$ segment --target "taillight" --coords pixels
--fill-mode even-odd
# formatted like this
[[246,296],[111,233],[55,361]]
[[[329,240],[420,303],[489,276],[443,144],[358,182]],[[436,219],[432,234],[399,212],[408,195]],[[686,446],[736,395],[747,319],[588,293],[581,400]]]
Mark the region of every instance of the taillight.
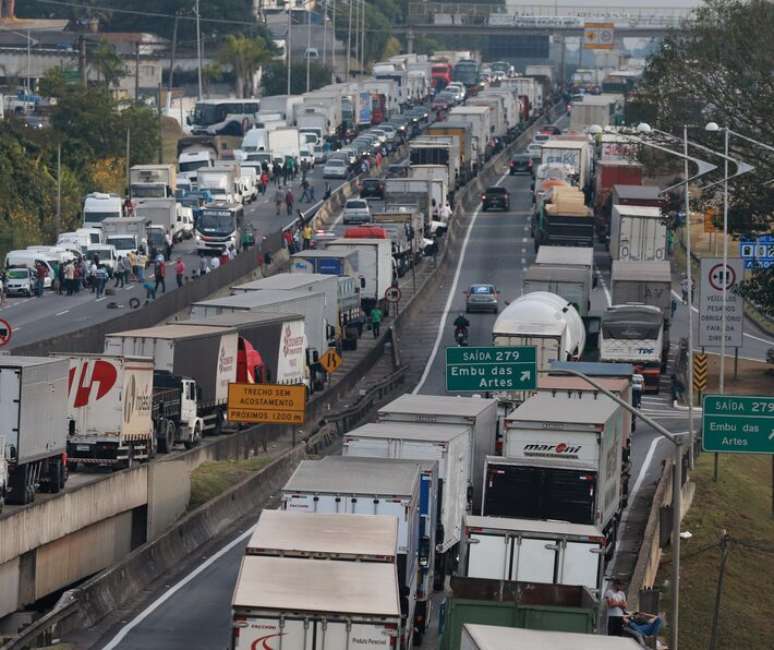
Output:
[[485,197],[486,198],[484,194],[482,194],[481,197],[482,202],[484,199],[485,201]]
[[385,629],[389,631],[388,634],[390,638],[390,648],[397,648],[398,644],[398,628],[397,624],[385,624]]

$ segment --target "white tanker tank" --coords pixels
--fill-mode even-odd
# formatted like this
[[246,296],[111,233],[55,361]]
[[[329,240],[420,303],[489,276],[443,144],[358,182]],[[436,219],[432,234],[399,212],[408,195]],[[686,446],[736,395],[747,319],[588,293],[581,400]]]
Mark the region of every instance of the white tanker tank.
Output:
[[584,323],[576,310],[566,299],[549,292],[531,292],[523,295],[510,304],[498,317],[493,328],[493,342],[495,346],[535,346],[537,354],[537,366],[539,370],[548,369],[550,362],[556,360],[565,361],[579,358],[584,349],[586,338]]

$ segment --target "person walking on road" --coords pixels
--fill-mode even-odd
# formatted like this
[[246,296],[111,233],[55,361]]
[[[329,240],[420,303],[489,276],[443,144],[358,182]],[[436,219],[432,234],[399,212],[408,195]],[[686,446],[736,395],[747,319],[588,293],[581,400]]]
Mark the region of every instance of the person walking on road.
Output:
[[274,196],[274,200],[276,212],[276,216],[280,216],[281,208],[284,198],[282,190],[278,187],[275,192]]
[[371,321],[372,330],[374,338],[378,338],[380,334],[380,327],[383,316],[381,309],[376,305],[371,311],[370,317]]
[[147,261],[147,257],[144,252],[145,251],[140,251],[137,256],[136,274],[138,282],[144,282],[144,278]]
[[199,277],[203,276],[210,272],[209,265],[206,258],[202,255],[199,260]]
[[626,595],[622,581],[618,579],[614,579],[611,586],[605,593],[605,600],[607,608],[607,631],[609,636],[622,636],[624,620],[624,614],[627,607]]
[[274,183],[275,187],[279,187],[280,179],[282,172],[280,165],[276,162],[274,162],[272,168],[272,176]]
[[48,275],[48,270],[46,267],[46,265],[41,262],[37,262],[35,266],[36,282],[35,288],[35,292],[37,297],[42,297],[45,283],[45,279]]
[[313,229],[311,223],[307,223],[304,227],[302,232],[303,244],[303,250],[310,250],[313,236]]
[[179,288],[183,287],[184,274],[186,270],[186,266],[181,257],[178,257],[176,262],[175,267],[177,286]]
[[138,277],[137,270],[137,253],[131,250],[126,253],[126,258],[128,270],[127,276],[127,282],[136,281]]
[[75,267],[73,262],[68,262],[64,267],[64,280],[66,291],[66,296],[72,296],[75,289],[74,285],[75,281]]
[[285,195],[286,212],[287,216],[291,215],[293,211],[294,200],[294,196],[291,188],[289,186]]
[[154,291],[158,291],[160,285],[162,289],[162,293],[166,293],[165,280],[165,274],[166,270],[165,263],[162,259],[157,259],[154,266],[155,286]]
[[304,178],[301,183],[302,193],[300,200],[301,204],[306,201],[311,201],[310,185],[308,181]]
[[264,195],[266,194],[269,183],[269,177],[267,172],[263,171],[261,175],[260,180],[261,194]]
[[58,295],[62,295],[65,287],[65,283],[64,264],[60,263],[57,269],[57,291]]
[[98,300],[103,297],[106,285],[108,281],[109,276],[107,270],[102,266],[97,266],[94,272],[94,279],[96,286],[95,288],[96,298]]
[[124,287],[124,264],[125,260],[123,256],[119,256],[116,262],[116,267],[114,273],[114,288]]

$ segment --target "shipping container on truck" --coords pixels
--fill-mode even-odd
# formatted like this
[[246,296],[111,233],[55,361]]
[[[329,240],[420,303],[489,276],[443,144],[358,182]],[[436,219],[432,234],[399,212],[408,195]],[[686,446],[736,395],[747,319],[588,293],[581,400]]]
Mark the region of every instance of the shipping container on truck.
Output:
[[302,251],[291,256],[290,261],[290,273],[313,273],[327,275],[357,277],[359,266],[358,251],[338,251],[321,248],[321,249]]
[[338,456],[330,456],[320,460],[302,460],[281,491],[282,508],[289,511],[315,513],[345,513],[379,515],[387,515],[398,518],[398,582],[401,592],[401,613],[407,623],[405,638],[410,639],[413,634],[418,576],[419,533],[421,521],[419,509],[420,497],[420,466],[415,462],[365,458],[346,458]]
[[479,169],[484,164],[488,143],[492,129],[491,116],[491,112],[489,108],[485,106],[469,106],[465,105],[452,108],[449,114],[451,119],[456,120],[462,120],[471,125],[472,133],[472,145],[476,152],[477,162]]
[[397,647],[402,636],[399,588],[394,568],[390,563],[342,561],[281,557],[245,556],[242,561],[232,600],[232,650],[254,650],[280,647],[284,650],[337,650],[361,647],[389,650]]
[[196,383],[198,415],[203,419],[203,432],[210,431],[216,435],[222,432],[225,419],[229,384],[236,381],[238,342],[238,332],[220,327],[205,328],[175,324],[111,333],[105,336],[104,352],[108,354],[133,357],[138,356],[153,358],[155,371],[166,372],[175,377],[193,379]]
[[487,107],[490,111],[491,130],[490,137],[504,137],[507,131],[507,122],[504,101],[501,96],[495,96],[489,95],[487,96],[476,96],[467,102],[465,106],[476,107]]
[[434,199],[439,209],[449,200],[450,192],[450,188],[449,184],[448,167],[444,165],[410,165],[408,168],[408,178],[414,180],[424,180],[431,181],[431,206]]
[[575,169],[578,187],[585,193],[590,187],[592,180],[592,149],[591,144],[584,135],[583,139],[558,139],[563,136],[556,136],[543,144],[541,150],[541,164],[554,163],[571,165]]
[[[478,142],[474,140],[474,136],[473,125],[464,119],[449,119],[449,120],[433,123],[427,126],[424,133],[429,136],[452,136],[457,137],[460,145],[460,166],[463,182],[467,182],[471,176],[474,164],[478,159]],[[447,184],[448,182],[448,172],[447,174]]]
[[617,305],[629,303],[638,303],[655,306],[661,309],[667,322],[671,321],[672,312],[671,273],[670,263],[666,261],[641,262],[614,260],[612,264],[611,283],[611,290],[612,304]]
[[578,268],[571,265],[542,265],[532,264],[524,274],[522,284],[522,293],[525,294],[537,291],[547,291],[558,295],[564,298],[573,305],[587,324],[587,329],[590,307],[591,283],[586,276],[578,273]]
[[573,102],[570,117],[570,129],[577,131],[584,131],[593,125],[599,126],[604,128],[612,124],[616,106],[616,101],[608,95],[584,95],[581,102]]
[[617,184],[613,186],[612,197],[612,205],[636,205],[656,207],[662,207],[664,203],[664,199],[661,190],[658,186],[648,185]]
[[516,650],[536,648],[543,650],[637,650],[642,647],[634,639],[619,637],[607,637],[596,634],[586,634],[561,631],[557,632],[541,630],[510,628],[491,625],[464,624],[459,650]]
[[593,213],[591,209],[586,206],[584,194],[576,187],[571,187],[564,185],[556,185],[549,188],[543,198],[539,203],[536,217],[535,236],[535,250],[544,245],[567,246],[593,246],[595,225]]
[[599,598],[603,588],[605,537],[596,526],[563,522],[493,517],[465,516],[459,575],[464,577],[536,583],[583,586]]
[[499,97],[505,112],[505,123],[507,131],[510,131],[519,124],[519,103],[517,98],[510,89],[504,88],[492,87],[478,94],[478,98]]
[[658,207],[634,205],[614,205],[612,210],[609,248],[612,260],[638,261],[642,262],[651,261],[663,261],[668,259],[667,246],[667,232],[666,219]]
[[129,195],[132,199],[161,198],[175,197],[176,187],[176,169],[174,164],[148,164],[146,165],[135,165],[130,168],[129,175]]
[[[467,625],[502,625],[506,632],[521,628],[535,628],[543,630],[559,630],[579,633],[571,636],[586,635],[591,639],[607,638],[594,634],[600,606],[591,593],[583,587],[456,577],[451,578],[451,593],[447,600],[440,650],[460,650],[463,627]],[[542,645],[506,646],[510,650],[544,650]],[[561,650],[576,650],[576,646],[570,645]]]
[[129,466],[135,461],[149,460],[153,455],[154,426],[152,416],[154,385],[154,367],[153,358],[91,354],[66,355],[69,362],[68,387],[68,417],[70,424],[70,435],[67,442],[68,469],[74,470],[77,465],[114,467]]
[[220,327],[237,331],[239,335],[237,358],[237,382],[250,383],[303,384],[306,378],[305,366],[304,323],[304,315],[276,312],[232,312],[173,322],[177,324],[200,327]]
[[449,170],[449,180],[450,188],[456,189],[462,182],[459,163],[459,145],[454,137],[448,136],[423,136],[412,140],[409,144],[409,159],[411,165],[446,165]]
[[69,362],[66,358],[52,358],[8,355],[0,357],[0,444],[4,445],[0,457],[0,464],[5,464],[7,485],[0,484],[0,509],[3,502],[16,505],[24,505],[32,502],[38,489],[50,493],[57,493],[64,488],[67,474],[65,470],[66,444],[68,435],[67,406]]
[[334,240],[327,245],[326,251],[356,251],[358,255],[358,264],[357,277],[360,283],[361,305],[367,313],[376,305],[385,306],[385,293],[392,284],[394,279],[391,243],[389,239],[343,238]]
[[415,395],[406,394],[381,407],[378,412],[379,421],[440,424],[445,425],[465,425],[471,427],[472,470],[470,474],[473,487],[472,500],[475,509],[480,500],[480,490],[484,457],[494,453],[497,433],[497,400],[477,397]]
[[505,419],[503,458],[487,457],[486,462],[482,515],[546,520],[551,519],[598,526],[608,539],[607,552],[612,555],[622,504],[622,421],[616,403],[602,394],[595,400],[580,400],[557,394],[538,393],[528,399]]
[[622,160],[602,160],[597,162],[596,181],[594,203],[596,209],[604,206],[616,185],[641,185],[642,179],[642,164],[636,161]]
[[192,305],[191,317],[203,318],[224,313],[237,312],[241,313],[250,312],[275,312],[304,315],[306,347],[321,354],[328,348],[327,325],[325,321],[325,294],[321,292],[313,293],[300,290],[292,291],[265,290],[254,291],[197,302]]
[[274,291],[305,291],[309,293],[323,293],[325,297],[325,320],[330,327],[336,328],[339,322],[338,307],[338,299],[339,285],[338,278],[329,275],[315,274],[297,274],[281,273],[231,287],[232,295],[237,295],[244,292],[263,291],[269,290]]
[[[428,505],[428,512],[424,513],[426,518],[432,517],[427,526],[428,534],[431,530],[435,540],[435,562],[432,566],[436,589],[442,588],[445,576],[453,568],[458,551],[462,517],[471,508],[470,495],[472,462],[470,426],[458,424],[416,424],[408,422],[381,421],[364,425],[345,434],[343,442],[343,455],[349,457],[395,458],[405,460],[432,460],[438,462],[437,479],[439,495],[434,505]],[[427,491],[432,486],[426,484]]]

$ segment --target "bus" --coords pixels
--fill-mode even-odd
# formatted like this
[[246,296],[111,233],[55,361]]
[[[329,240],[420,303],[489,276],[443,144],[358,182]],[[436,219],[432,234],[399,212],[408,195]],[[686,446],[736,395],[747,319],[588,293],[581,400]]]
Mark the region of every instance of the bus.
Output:
[[480,65],[475,61],[470,59],[460,60],[454,67],[452,75],[452,80],[462,82],[467,89],[476,88],[480,82]]
[[256,116],[259,111],[260,103],[259,99],[209,99],[196,102],[193,114],[187,121],[193,135],[227,135],[242,136],[256,123]]

